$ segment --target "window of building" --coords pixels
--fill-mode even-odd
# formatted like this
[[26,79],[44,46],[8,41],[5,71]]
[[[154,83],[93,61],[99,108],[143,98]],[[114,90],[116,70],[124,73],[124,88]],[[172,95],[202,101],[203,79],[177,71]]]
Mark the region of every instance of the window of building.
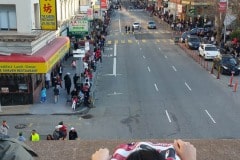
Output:
[[16,9],[15,5],[0,5],[0,30],[17,30],[17,24],[16,13]]

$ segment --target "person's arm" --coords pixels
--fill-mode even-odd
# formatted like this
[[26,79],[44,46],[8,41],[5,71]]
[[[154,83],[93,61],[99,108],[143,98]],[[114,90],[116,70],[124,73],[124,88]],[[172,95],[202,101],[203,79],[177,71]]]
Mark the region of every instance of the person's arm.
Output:
[[174,144],[173,144],[177,154],[181,159],[182,160],[196,160],[196,149],[193,145],[188,142],[185,142],[179,139],[178,140],[174,140]]
[[106,148],[102,149],[101,147],[99,150],[95,152],[92,156],[92,160],[110,160],[110,158],[111,158],[109,154],[109,150]]

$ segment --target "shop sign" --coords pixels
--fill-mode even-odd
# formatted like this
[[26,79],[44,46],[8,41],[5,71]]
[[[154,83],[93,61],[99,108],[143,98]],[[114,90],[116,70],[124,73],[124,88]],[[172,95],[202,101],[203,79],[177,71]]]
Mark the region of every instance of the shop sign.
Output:
[[0,65],[0,73],[45,73],[45,70],[47,69],[47,65],[46,67],[45,63],[35,63],[37,62],[31,63],[14,62],[8,63],[10,62],[1,62]]
[[57,30],[57,15],[56,4],[56,0],[39,0],[40,10],[40,19],[41,29],[44,30]]
[[70,21],[69,26],[69,32],[74,32],[70,34],[76,33],[74,34],[81,32],[88,32],[88,19],[87,14],[81,14],[83,15],[78,15],[75,17],[74,18],[74,19]]
[[101,0],[101,9],[107,9],[107,1],[105,0]]
[[92,8],[88,8],[87,10],[87,14],[88,20],[93,20],[93,9]]
[[220,0],[218,4],[219,6],[219,12],[226,12],[227,8],[227,0]]

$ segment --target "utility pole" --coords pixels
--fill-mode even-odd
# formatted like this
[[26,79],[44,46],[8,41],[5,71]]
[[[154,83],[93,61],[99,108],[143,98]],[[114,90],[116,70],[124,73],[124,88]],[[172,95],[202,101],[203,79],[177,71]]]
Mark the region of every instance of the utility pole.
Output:
[[[224,24],[224,44],[226,40],[226,30],[227,24]],[[226,13],[227,15],[228,13],[228,0],[226,0]],[[226,16],[225,14],[225,19],[226,17]]]

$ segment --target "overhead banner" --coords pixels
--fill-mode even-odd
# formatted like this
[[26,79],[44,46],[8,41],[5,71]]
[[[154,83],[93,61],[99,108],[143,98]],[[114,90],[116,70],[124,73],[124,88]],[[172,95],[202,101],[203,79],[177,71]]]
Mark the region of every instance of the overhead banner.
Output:
[[39,0],[40,8],[40,21],[41,29],[44,30],[57,30],[57,15],[56,4],[56,0]]

